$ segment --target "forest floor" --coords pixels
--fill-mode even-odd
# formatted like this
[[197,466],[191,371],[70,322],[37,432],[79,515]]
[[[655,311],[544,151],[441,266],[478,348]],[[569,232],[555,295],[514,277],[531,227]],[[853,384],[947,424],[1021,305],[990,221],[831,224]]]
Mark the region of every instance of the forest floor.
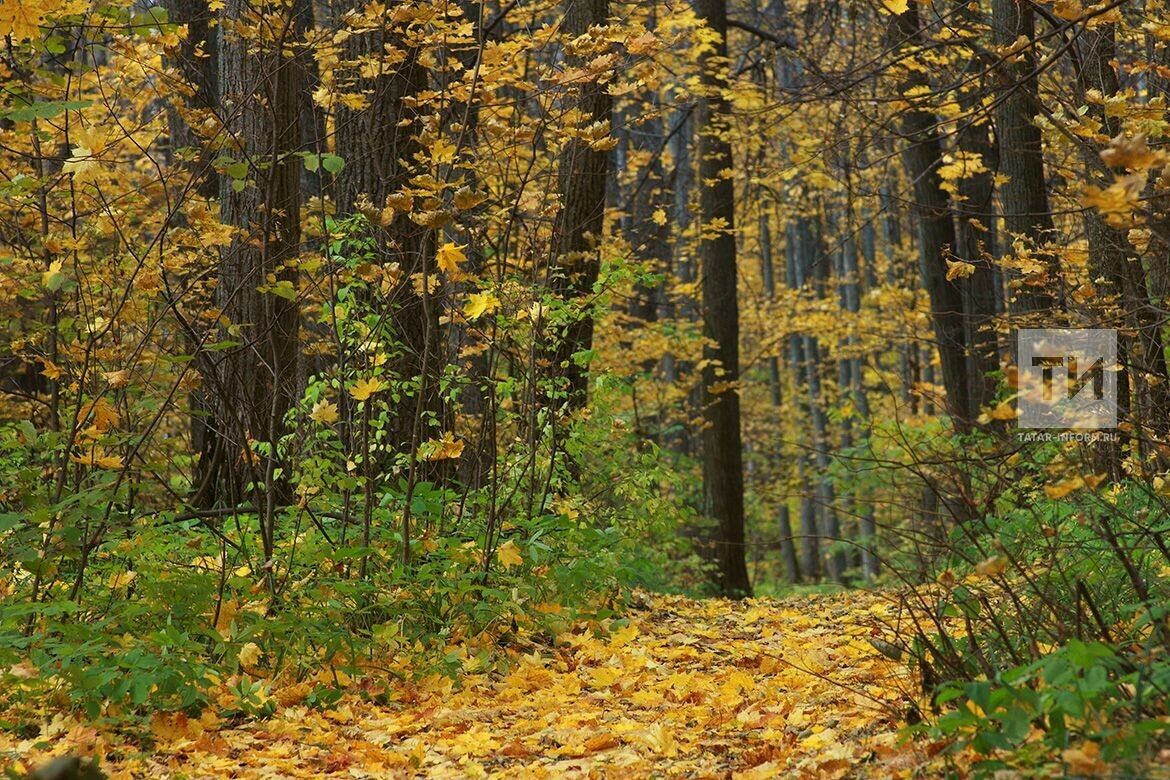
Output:
[[281,705],[272,717],[239,722],[157,715],[150,750],[58,715],[38,736],[21,741],[0,734],[0,758],[19,756],[25,768],[67,751],[98,755],[110,777],[543,777],[733,776],[738,777],[893,777],[914,775],[928,760],[924,747],[899,739],[900,719],[915,690],[908,668],[879,654],[868,640],[889,635],[895,608],[879,595],[853,592],[838,595],[734,602],[641,595],[628,624],[600,636],[589,630],[561,635],[555,647],[532,646],[505,673],[469,674],[454,689],[449,679],[437,677],[418,683],[395,683],[384,706],[354,692],[327,709],[307,707],[294,690],[272,692]]

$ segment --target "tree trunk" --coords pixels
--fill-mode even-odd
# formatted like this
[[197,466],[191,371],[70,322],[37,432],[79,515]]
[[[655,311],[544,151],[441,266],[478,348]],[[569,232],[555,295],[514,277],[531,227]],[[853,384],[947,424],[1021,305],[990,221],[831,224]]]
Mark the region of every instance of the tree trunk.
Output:
[[[1170,428],[1170,386],[1162,336],[1160,313],[1150,302],[1141,262],[1129,258],[1136,255],[1124,229],[1110,226],[1098,210],[1088,209],[1084,216],[1092,274],[1101,281],[1107,310],[1102,324],[1119,329],[1118,355],[1124,369],[1116,376],[1120,420],[1130,415],[1132,421],[1163,438]],[[1112,62],[1116,56],[1115,32],[1111,24],[1083,31],[1078,43],[1078,85],[1082,91],[1095,90],[1107,98],[1116,95],[1120,88]],[[1100,107],[1091,106],[1090,111],[1109,137],[1116,137],[1122,130],[1120,119],[1106,115]],[[1090,144],[1082,148],[1090,178],[1099,161],[1099,150]],[[1114,477],[1121,477],[1120,466],[1123,447],[1113,446],[1107,460]]]
[[[437,377],[442,366],[438,335],[439,303],[429,290],[416,291],[412,276],[436,274],[434,228],[414,222],[406,210],[396,210],[388,224],[376,224],[389,198],[404,189],[412,172],[408,163],[420,149],[414,115],[407,101],[427,87],[427,70],[418,63],[417,52],[408,48],[400,62],[390,61],[385,48],[403,45],[394,35],[388,14],[374,29],[357,30],[344,40],[337,79],[348,91],[364,93],[367,105],[357,109],[340,106],[336,109],[335,151],[345,162],[334,183],[339,216],[363,212],[371,214],[381,260],[385,266],[399,265],[402,280],[391,294],[393,328],[402,348],[388,369],[392,377],[413,387],[394,411],[389,438],[397,450],[413,456],[422,436],[420,421],[428,415],[442,416]],[[362,9],[365,4],[357,0],[346,0],[334,9],[338,20],[349,11]],[[361,61],[375,68],[375,72],[357,73]]]
[[[559,169],[559,188],[563,204],[556,223],[555,258],[549,269],[550,285],[559,298],[582,305],[591,295],[599,273],[599,245],[602,234],[610,153],[592,147],[586,139],[576,138],[567,142],[561,154]],[[561,334],[553,358],[555,372],[564,379],[569,409],[584,407],[588,397],[588,364],[582,355],[592,349],[594,326],[592,313],[587,310],[576,312]],[[566,34],[573,38],[587,34],[591,26],[604,24],[608,16],[608,0],[569,0],[565,7],[564,27]],[[604,84],[592,80],[580,86],[575,102],[576,109],[581,112],[583,125],[607,124],[610,119],[612,101]]]
[[[1045,178],[1041,132],[1033,120],[1039,106],[1037,77],[1033,74],[1037,64],[1034,47],[1029,46],[1020,51],[1014,62],[1005,62],[1000,66],[1001,92],[995,114],[999,153],[999,173],[1007,178],[999,189],[1005,229],[1005,247],[1009,247],[1016,236],[1023,237],[1033,250],[1042,250],[1053,238],[1053,224]],[[993,41],[1001,47],[1013,46],[1021,37],[1035,41],[1034,11],[1029,0],[992,0]],[[1022,313],[1052,310],[1058,300],[1045,285],[1060,284],[1055,255],[1040,251],[1038,257],[1047,268],[1047,274],[1036,279],[1036,285],[1030,285],[1016,273],[1009,275],[1015,293],[1013,311]]]
[[[971,407],[966,357],[966,336],[964,323],[962,291],[958,285],[946,279],[946,254],[957,247],[954,223],[947,195],[942,189],[938,170],[943,155],[937,120],[933,113],[912,104],[903,114],[902,131],[908,142],[901,155],[909,177],[914,184],[914,211],[918,219],[921,270],[930,301],[935,336],[942,366],[943,382],[947,395],[947,407],[957,431],[969,431]],[[913,1],[906,12],[895,18],[891,25],[892,38],[897,43],[915,40],[919,33],[918,5]],[[902,85],[904,93],[912,87],[924,85],[924,78],[913,70]]]
[[[285,431],[284,417],[296,398],[299,313],[296,301],[271,291],[277,283],[296,289],[295,259],[300,245],[300,159],[289,156],[301,148],[298,117],[300,72],[283,52],[285,40],[263,43],[241,38],[227,22],[240,18],[252,8],[245,0],[227,0],[221,19],[219,102],[227,118],[227,129],[238,145],[235,155],[247,164],[247,181],[225,176],[221,179],[220,199],[222,220],[240,230],[222,254],[216,297],[224,318],[230,323],[223,337],[238,344],[224,353],[218,372],[221,390],[216,416],[220,472],[216,494],[227,503],[237,504],[250,494],[265,520],[263,536],[267,554],[271,554],[274,534],[273,505],[287,496],[274,477],[278,462],[276,443]],[[263,18],[267,29],[289,32],[289,6],[273,6]],[[264,444],[264,455],[253,455],[252,441]],[[256,488],[246,492],[248,482]]]
[[704,349],[705,362],[702,379],[704,495],[707,514],[718,524],[713,547],[719,564],[720,588],[725,595],[739,598],[752,595],[745,560],[743,474],[739,387],[737,272],[735,229],[734,180],[724,172],[734,165],[730,145],[724,135],[729,110],[722,92],[726,80],[720,70],[726,54],[727,18],[725,0],[701,0],[698,5],[699,15],[718,38],[713,51],[704,55],[700,62],[704,92],[698,103],[700,208],[703,231],[715,234],[700,241],[701,280],[704,334],[711,344]]

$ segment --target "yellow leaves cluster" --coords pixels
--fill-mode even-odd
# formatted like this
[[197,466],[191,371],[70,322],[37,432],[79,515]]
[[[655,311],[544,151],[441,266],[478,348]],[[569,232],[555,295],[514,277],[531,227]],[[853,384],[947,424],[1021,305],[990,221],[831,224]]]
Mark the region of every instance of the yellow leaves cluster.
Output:
[[464,440],[455,438],[454,433],[447,431],[441,437],[424,442],[419,448],[419,457],[426,461],[438,461],[460,458],[465,446]]
[[963,180],[979,174],[988,172],[981,155],[977,153],[958,150],[944,156],[943,163],[938,169],[942,188],[953,196],[959,197],[959,183]]
[[1098,209],[1105,217],[1108,224],[1114,227],[1126,227],[1132,225],[1136,220],[1134,212],[1138,206],[1147,178],[1144,171],[1117,177],[1114,182],[1104,189],[1095,185],[1086,185],[1080,200],[1084,206]]

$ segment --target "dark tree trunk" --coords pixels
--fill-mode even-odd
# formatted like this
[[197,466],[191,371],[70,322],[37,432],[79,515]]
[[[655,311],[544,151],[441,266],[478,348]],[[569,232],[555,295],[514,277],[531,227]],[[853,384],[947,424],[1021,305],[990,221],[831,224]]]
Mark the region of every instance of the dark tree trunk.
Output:
[[[1118,410],[1121,420],[1126,417],[1160,437],[1164,437],[1170,427],[1170,392],[1159,313],[1151,304],[1142,267],[1138,261],[1129,259],[1136,254],[1127,237],[1126,230],[1109,225],[1102,214],[1093,208],[1085,212],[1085,229],[1089,244],[1090,266],[1094,277],[1102,280],[1106,311],[1102,324],[1119,329],[1118,355],[1124,369],[1117,375]],[[1120,89],[1112,61],[1116,58],[1115,31],[1111,24],[1083,31],[1078,43],[1078,85],[1082,91],[1095,90],[1107,98],[1116,95]],[[1106,115],[1098,106],[1090,111],[1109,137],[1116,137],[1122,130],[1120,119]],[[1120,464],[1123,447],[1115,445],[1106,459],[1114,477],[1121,477]],[[1099,164],[1099,150],[1087,144],[1083,149],[1090,177]]]
[[[999,173],[1007,178],[1000,188],[1000,197],[1006,234],[1004,238],[1005,252],[1017,235],[1023,237],[1035,248],[1041,249],[1053,239],[1053,225],[1045,178],[1041,132],[1033,120],[1039,108],[1035,49],[1029,45],[1021,51],[1014,62],[1005,62],[1000,66],[1001,92],[995,114],[999,153]],[[1022,37],[1030,41],[1035,39],[1034,12],[1029,0],[992,0],[993,41],[1003,47],[1012,46]],[[1045,285],[1060,284],[1055,256],[1042,252],[1038,256],[1048,268],[1047,276],[1036,279],[1037,285],[1030,285],[1017,274],[1011,274],[1015,293],[1013,311],[1021,313],[1052,310],[1058,300]]]
[[[957,430],[969,430],[971,408],[966,357],[966,338],[962,290],[958,285],[946,279],[946,256],[956,248],[956,234],[948,197],[942,188],[938,170],[942,156],[937,116],[921,107],[912,105],[903,113],[902,130],[906,143],[902,156],[909,177],[913,183],[914,202],[913,209],[918,219],[920,258],[923,279],[929,296],[935,336],[942,366],[943,382],[947,395],[947,407]],[[916,0],[891,24],[892,40],[899,42],[916,39],[919,33],[918,7]],[[922,85],[922,76],[912,75],[905,79],[903,90]]]
[[[339,215],[350,215],[361,211],[371,215],[383,265],[399,264],[402,280],[391,294],[392,321],[402,349],[388,369],[394,378],[413,386],[394,411],[389,438],[398,451],[413,455],[423,434],[422,421],[427,415],[442,416],[437,377],[443,360],[438,348],[439,303],[429,290],[416,291],[412,276],[434,276],[435,228],[412,221],[408,209],[396,209],[389,221],[378,222],[389,196],[402,194],[412,170],[407,166],[421,148],[415,134],[419,131],[407,101],[427,87],[427,70],[418,63],[416,51],[408,49],[402,61],[390,62],[384,53],[387,46],[402,46],[393,34],[392,22],[387,18],[373,30],[356,32],[344,40],[338,79],[350,91],[364,93],[369,101],[360,109],[337,107],[335,135],[336,152],[345,162],[334,183]],[[334,10],[338,19],[365,4],[346,1]],[[382,67],[377,73],[359,74],[354,63],[362,60]]]
[[700,263],[704,334],[711,344],[704,350],[705,363],[702,380],[702,402],[705,427],[703,433],[703,465],[706,512],[718,525],[713,547],[719,564],[720,588],[727,596],[744,597],[752,595],[745,559],[743,472],[739,388],[738,316],[734,181],[724,173],[733,166],[732,150],[724,135],[729,111],[722,93],[725,82],[719,71],[726,52],[727,18],[725,0],[700,0],[699,15],[719,38],[714,50],[700,60],[705,95],[698,102],[700,209],[704,232],[719,226],[716,234],[700,242]]
[[[167,0],[164,6],[172,23],[186,26],[187,32],[170,62],[191,92],[184,93],[181,103],[168,102],[168,124],[169,130],[168,159],[173,167],[179,168],[178,157],[183,154],[189,176],[181,177],[173,195],[177,224],[183,215],[178,206],[191,191],[208,200],[218,196],[220,183],[212,165],[211,154],[202,139],[192,130],[190,122],[201,113],[214,111],[218,102],[219,41],[211,26],[212,15],[205,0]],[[209,508],[219,498],[210,482],[217,478],[218,449],[213,394],[217,382],[211,362],[201,356],[197,357],[202,383],[189,394],[191,451],[197,456],[193,477],[192,500],[201,508]],[[184,335],[192,352],[198,351],[199,333],[189,332]]]
[[[222,220],[240,230],[231,245],[223,251],[215,297],[229,325],[223,337],[239,344],[225,352],[219,366],[220,395],[215,418],[218,441],[219,478],[211,481],[220,499],[235,505],[250,495],[264,519],[263,538],[269,556],[274,539],[274,504],[287,498],[273,471],[279,466],[276,444],[285,431],[284,418],[296,395],[299,313],[296,301],[271,292],[273,284],[297,285],[294,261],[300,245],[300,160],[290,155],[300,149],[299,116],[300,69],[284,53],[280,35],[292,34],[286,7],[266,14],[262,23],[279,39],[265,43],[242,39],[232,30],[224,28],[220,42],[219,103],[225,113],[227,128],[238,145],[234,155],[247,163],[247,181],[222,177],[220,195]],[[227,0],[222,19],[238,19],[252,8],[245,0]],[[265,444],[266,454],[254,456],[251,441]],[[257,486],[246,492],[249,481]]]
[[[602,234],[610,153],[604,150],[592,148],[586,139],[569,140],[562,152],[559,168],[559,187],[563,205],[556,224],[555,259],[549,270],[551,287],[563,300],[586,304],[600,271],[599,246]],[[592,313],[588,310],[577,313],[561,334],[554,357],[554,370],[564,379],[569,407],[575,409],[585,406],[588,396],[588,365],[579,355],[592,349],[594,326]],[[565,7],[564,29],[569,36],[576,37],[587,34],[591,26],[603,24],[608,16],[608,0],[570,0]],[[590,81],[582,86],[574,101],[586,124],[609,123],[612,101],[604,84]]]
[[183,95],[181,108],[173,102],[168,103],[169,147],[170,159],[174,164],[176,152],[184,150],[193,155],[190,162],[191,181],[183,183],[184,189],[188,186],[204,198],[215,198],[219,192],[219,183],[211,164],[211,156],[201,138],[192,129],[188,121],[201,112],[209,112],[216,109],[218,98],[219,41],[211,26],[212,14],[209,10],[207,0],[166,0],[165,5],[170,23],[187,26],[187,33],[170,62],[191,91]]
[[[960,127],[956,138],[959,151],[978,156],[984,171],[967,175],[960,181],[956,203],[956,219],[957,256],[974,266],[974,272],[962,282],[962,289],[966,330],[966,341],[969,346],[968,362],[969,400],[968,413],[971,419],[977,418],[982,407],[989,404],[994,396],[995,382],[992,375],[999,367],[999,352],[994,323],[996,312],[996,273],[990,259],[994,246],[993,172],[996,168],[996,151],[989,137],[987,125],[974,119]],[[974,118],[979,110],[971,101],[964,101],[964,107]]]

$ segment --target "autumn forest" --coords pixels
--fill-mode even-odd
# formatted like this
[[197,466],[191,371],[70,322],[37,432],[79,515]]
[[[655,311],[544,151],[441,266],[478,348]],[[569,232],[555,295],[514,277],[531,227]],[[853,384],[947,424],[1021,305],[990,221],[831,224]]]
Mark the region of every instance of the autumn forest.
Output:
[[0,768],[13,778],[384,777],[1150,777],[1170,754],[1170,5],[1144,0],[157,0],[0,0]]

